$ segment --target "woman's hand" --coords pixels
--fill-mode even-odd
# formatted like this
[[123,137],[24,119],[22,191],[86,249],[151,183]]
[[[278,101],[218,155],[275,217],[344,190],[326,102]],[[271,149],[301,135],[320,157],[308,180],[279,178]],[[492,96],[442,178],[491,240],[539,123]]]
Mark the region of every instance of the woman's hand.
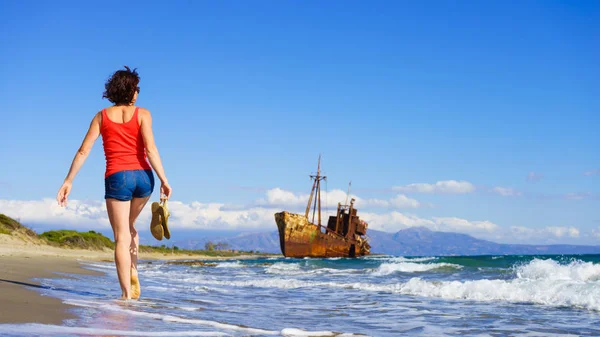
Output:
[[164,181],[165,182],[161,182],[160,193],[160,198],[161,202],[170,198],[172,191],[172,190],[168,182]]
[[69,181],[65,181],[59,190],[56,198],[58,202],[58,203],[61,207],[65,207],[67,204],[68,196],[70,192],[72,187],[72,183]]

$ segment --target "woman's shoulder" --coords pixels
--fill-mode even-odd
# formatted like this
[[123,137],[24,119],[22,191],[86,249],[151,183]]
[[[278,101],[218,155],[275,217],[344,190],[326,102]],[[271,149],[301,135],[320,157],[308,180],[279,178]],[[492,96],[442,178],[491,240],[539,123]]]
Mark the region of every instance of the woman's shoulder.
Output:
[[139,113],[150,114],[150,111],[147,109],[143,107],[137,106],[138,110]]
[[149,110],[145,108],[141,107],[137,107],[138,109],[138,117],[140,120],[144,118],[151,118],[151,114]]

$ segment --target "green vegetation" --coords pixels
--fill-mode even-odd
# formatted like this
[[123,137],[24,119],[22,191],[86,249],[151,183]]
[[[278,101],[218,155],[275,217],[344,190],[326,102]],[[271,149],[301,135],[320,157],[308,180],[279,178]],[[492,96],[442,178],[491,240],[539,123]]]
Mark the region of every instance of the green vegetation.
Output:
[[[54,230],[45,232],[39,235],[34,231],[15,220],[3,214],[0,214],[0,234],[14,235],[16,233],[21,233],[37,242],[46,243],[50,245],[69,248],[98,250],[109,249],[114,249],[115,245],[113,241],[109,238],[100,233],[94,231],[80,232],[73,230]],[[204,250],[193,250],[181,249],[176,246],[169,247],[164,245],[158,246],[140,245],[139,249],[140,253],[154,253],[176,255],[201,255],[215,257],[232,257],[249,254],[268,256],[272,254],[266,254],[250,251],[250,252],[231,250],[227,243],[214,243],[210,241],[206,243]]]
[[[215,257],[233,257],[237,256],[250,254],[264,256],[271,256],[272,254],[261,253],[255,252],[249,251],[251,252],[232,250],[218,250],[214,249],[196,250],[181,249],[177,246],[169,247],[164,245],[158,246],[154,246],[140,245],[139,249],[140,253],[159,253],[163,254],[186,255],[201,255]],[[219,247],[225,247],[226,244],[220,244]]]
[[5,234],[11,234],[14,232],[19,232],[31,237],[35,237],[38,235],[34,231],[24,226],[17,221],[3,214],[0,214],[0,233]]
[[71,248],[91,249],[96,250],[101,250],[105,248],[114,249],[114,243],[108,238],[100,233],[94,231],[84,232],[79,232],[72,230],[55,230],[45,232],[40,235],[40,238],[45,238],[49,243],[61,246],[65,246]]

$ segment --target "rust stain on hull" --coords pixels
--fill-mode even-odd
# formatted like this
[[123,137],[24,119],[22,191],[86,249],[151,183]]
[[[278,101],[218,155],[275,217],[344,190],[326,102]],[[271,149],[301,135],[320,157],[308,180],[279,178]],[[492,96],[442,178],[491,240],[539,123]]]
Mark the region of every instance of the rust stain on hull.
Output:
[[[357,216],[357,211],[354,207],[354,199],[351,200],[350,205],[338,205],[336,216],[330,216],[326,227],[321,225],[320,192],[320,180],[325,179],[320,174],[320,160],[317,176],[311,176],[315,181],[308,203],[305,215],[296,214],[285,211],[275,213],[275,221],[277,225],[279,234],[281,251],[284,256],[297,258],[312,257],[310,258],[358,257],[370,254],[370,246],[366,237],[365,237],[368,225]],[[313,200],[313,193],[315,193],[315,212],[318,204],[318,224],[309,221],[308,216]]]
[[324,232],[316,225],[309,222],[307,218],[302,215],[289,213],[285,211],[274,214],[279,233],[281,249],[283,256],[300,258],[307,257],[320,258],[327,257],[354,257],[368,254],[368,250],[357,248],[358,243],[345,238],[328,231]]

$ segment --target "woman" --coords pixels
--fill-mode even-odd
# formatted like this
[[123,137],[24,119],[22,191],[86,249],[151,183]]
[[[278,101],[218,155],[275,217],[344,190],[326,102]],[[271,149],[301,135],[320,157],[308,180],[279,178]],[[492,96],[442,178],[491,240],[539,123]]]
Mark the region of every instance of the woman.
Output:
[[150,164],[161,181],[160,196],[162,202],[171,196],[172,190],[168,183],[154,139],[152,128],[152,118],[149,110],[134,106],[140,92],[138,72],[125,66],[125,70],[116,71],[106,82],[103,97],[115,104],[97,113],[92,120],[87,133],[73,160],[68,174],[57,195],[59,205],[66,206],[73,180],[86,159],[96,139],[101,135],[106,159],[105,184],[105,197],[108,216],[113,230],[115,242],[115,262],[123,299],[139,298],[140,294],[137,265],[139,237],[134,225],[137,218],[149,199],[154,189],[154,178]]

